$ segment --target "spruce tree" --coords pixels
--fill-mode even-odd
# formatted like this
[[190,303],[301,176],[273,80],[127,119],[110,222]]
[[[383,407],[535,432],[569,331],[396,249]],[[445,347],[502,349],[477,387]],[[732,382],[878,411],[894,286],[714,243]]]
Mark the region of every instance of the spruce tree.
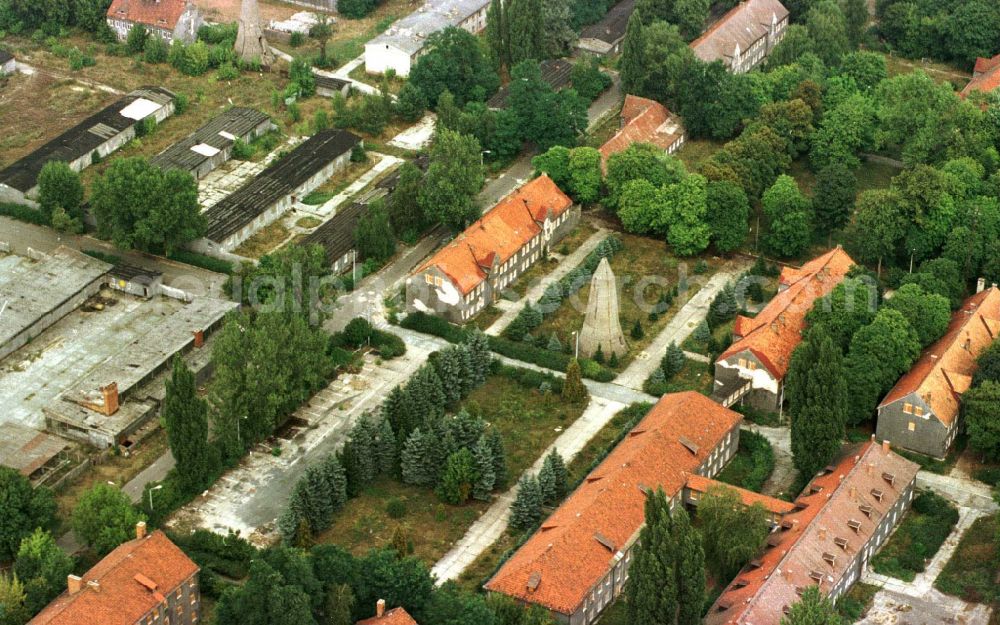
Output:
[[442,383],[445,399],[448,405],[454,405],[463,398],[463,379],[466,374],[462,369],[463,364],[461,356],[456,347],[450,347],[438,353],[436,358],[432,361],[435,370]]
[[639,319],[636,319],[631,330],[630,334],[632,339],[637,340],[641,339],[646,335],[642,327]]
[[570,361],[566,371],[566,375],[563,387],[562,394],[563,399],[569,402],[579,402],[585,400],[588,393],[582,381],[582,376],[579,363],[575,358]]
[[466,397],[474,389],[472,372],[473,362],[471,351],[467,345],[463,343],[454,347],[456,354],[456,359],[459,364],[459,377],[457,381],[461,388],[461,397]]
[[379,468],[377,452],[377,438],[378,432],[377,427],[374,423],[370,414],[365,413],[352,428],[348,440],[350,444],[349,449],[352,455],[351,463],[355,469],[359,487],[371,483],[379,473]]
[[544,505],[552,505],[557,501],[556,484],[556,478],[550,463],[544,462],[537,476],[541,498]]
[[382,405],[382,415],[389,420],[393,430],[397,437],[397,442],[401,442],[405,441],[405,434],[399,434],[405,430],[405,422],[409,422],[407,411],[405,404],[406,400],[403,389],[397,384],[389,393]]
[[679,373],[683,368],[686,361],[686,357],[681,348],[677,346],[676,342],[672,342],[666,349],[664,356],[661,360],[660,367],[666,379],[670,379]]
[[563,458],[557,449],[553,449],[546,458],[545,463],[551,465],[554,478],[556,497],[560,499],[568,493],[568,471],[565,462]]
[[844,437],[847,418],[848,395],[844,357],[829,335],[815,329],[807,340],[800,344],[793,359],[795,367],[790,370],[791,382],[794,391],[794,401],[790,405],[792,451],[794,464],[801,474],[810,477],[833,460],[839,452]]
[[561,343],[556,332],[553,332],[549,340],[547,345],[547,349],[552,352],[561,353],[563,348]]
[[495,480],[494,488],[506,486],[508,479],[508,473],[506,457],[506,453],[502,436],[496,428],[490,428],[486,434],[487,439],[491,450],[493,461],[493,469]]
[[479,439],[473,451],[477,478],[473,486],[472,495],[476,500],[489,501],[496,482],[493,452],[490,442],[485,433]]
[[455,447],[453,451],[463,447],[472,450],[476,445],[486,429],[486,422],[478,417],[473,417],[467,410],[463,409],[451,418],[443,420],[443,425],[449,431],[454,442]]
[[278,518],[277,523],[278,528],[283,540],[286,545],[291,545],[295,543],[296,534],[299,527],[301,518],[296,512],[291,500],[289,504]]
[[711,329],[706,321],[702,320],[696,327],[692,334],[692,338],[699,343],[707,343],[712,337]]
[[176,474],[185,493],[194,493],[203,489],[213,477],[216,468],[211,454],[212,450],[208,442],[208,403],[198,396],[194,375],[179,356],[174,358],[171,377],[166,383],[166,396],[164,401],[163,412],[171,451],[180,469]]
[[396,432],[398,436],[405,437],[426,419],[439,417],[444,414],[447,399],[440,379],[432,365],[426,364],[419,369],[406,385],[404,402],[406,407],[407,421],[403,426],[402,431]]
[[477,388],[484,384],[489,374],[492,360],[492,354],[490,348],[488,339],[484,333],[477,328],[471,331],[467,334],[466,343],[469,349],[472,363],[472,369],[470,372],[471,388]]
[[333,505],[335,511],[340,509],[347,503],[347,480],[345,471],[336,454],[330,453],[323,461],[321,466],[328,488],[328,495]]
[[402,478],[404,483],[421,486],[433,486],[436,480],[437,469],[435,465],[437,461],[436,440],[433,436],[417,428],[409,436],[404,446],[401,459]]
[[647,70],[645,57],[646,53],[646,40],[641,16],[639,10],[634,10],[628,21],[619,64],[620,70],[621,85],[623,92],[627,94],[642,95],[644,91],[643,84]]
[[375,451],[379,473],[383,475],[395,475],[397,462],[397,444],[393,430],[389,420],[383,417],[379,421],[376,446]]
[[475,467],[476,463],[472,453],[466,448],[462,448],[447,459],[440,483],[436,489],[436,493],[441,500],[452,505],[458,505],[467,501],[472,492],[473,487],[477,479]]
[[517,495],[511,507],[509,526],[516,531],[526,531],[534,527],[541,518],[542,510],[542,495],[537,477],[525,475],[521,478]]

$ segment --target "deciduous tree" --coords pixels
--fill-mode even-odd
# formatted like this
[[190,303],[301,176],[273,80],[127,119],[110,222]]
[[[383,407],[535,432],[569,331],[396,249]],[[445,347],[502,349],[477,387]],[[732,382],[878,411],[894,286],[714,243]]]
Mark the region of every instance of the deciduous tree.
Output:
[[28,479],[15,470],[4,466],[0,466],[0,560],[9,561],[16,555],[22,540],[30,535],[38,528],[47,529],[51,528],[55,520],[56,505],[50,490],[44,486],[34,489]]
[[455,231],[460,231],[480,215],[474,199],[484,183],[485,177],[481,159],[481,148],[478,141],[473,137],[442,129],[437,132],[430,153],[430,163],[419,198],[427,220],[444,224]]
[[195,377],[181,357],[175,357],[171,377],[166,383],[166,394],[163,406],[163,417],[167,431],[171,452],[180,469],[177,473],[178,480],[185,492],[191,494],[201,491],[216,477],[218,458],[214,448],[209,445],[208,434],[208,402],[199,396]]
[[106,554],[119,545],[134,537],[136,524],[144,518],[132,505],[127,496],[120,489],[100,482],[84,493],[78,501],[72,513],[71,523],[75,534],[83,543],[100,555]]

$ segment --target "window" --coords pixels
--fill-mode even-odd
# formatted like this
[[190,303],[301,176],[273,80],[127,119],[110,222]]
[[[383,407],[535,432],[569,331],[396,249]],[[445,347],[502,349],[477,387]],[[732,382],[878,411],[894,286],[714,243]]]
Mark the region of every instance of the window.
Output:
[[911,421],[908,424],[908,430],[911,432],[915,431],[915,422]]
[[435,286],[439,287],[443,285],[443,281],[441,277],[436,277],[435,276],[434,281]]
[[741,357],[738,361],[738,366],[742,368],[746,368],[747,366],[747,360]]
[[924,413],[924,409],[923,408],[919,406],[915,406],[914,408],[914,412],[915,416],[922,417]]
[[425,274],[425,283],[431,285],[434,283],[434,279],[432,275],[430,274]]
[[904,403],[903,410],[904,414],[912,414],[913,412],[913,407],[911,403]]
[[748,369],[752,371],[757,369],[757,365],[756,363],[752,361],[748,361]]

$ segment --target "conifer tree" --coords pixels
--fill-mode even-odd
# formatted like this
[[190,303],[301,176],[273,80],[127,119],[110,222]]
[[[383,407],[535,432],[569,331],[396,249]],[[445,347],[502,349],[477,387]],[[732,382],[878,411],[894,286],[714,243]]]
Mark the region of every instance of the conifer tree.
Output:
[[677,571],[676,578],[677,584],[678,608],[677,625],[700,625],[706,592],[705,560],[702,542],[699,532],[691,526],[689,517],[683,506],[679,506],[672,514],[672,533],[677,551]]
[[636,319],[631,330],[630,334],[632,339],[637,340],[641,339],[646,335],[642,327],[640,320]]
[[660,367],[664,375],[665,379],[669,379],[673,377],[682,370],[686,361],[686,357],[681,348],[677,346],[676,342],[672,342],[667,348],[663,358],[661,360]]
[[702,320],[696,327],[692,335],[693,339],[698,342],[707,343],[712,337],[711,329],[706,320]]
[[582,381],[582,376],[579,363],[576,359],[572,359],[567,367],[566,376],[563,387],[562,396],[566,401],[573,402],[583,401],[587,396],[587,391]]
[[623,93],[641,95],[643,92],[643,83],[647,70],[645,58],[646,54],[646,40],[641,16],[639,10],[634,10],[628,21],[619,65],[620,69],[621,85]]
[[448,456],[440,482],[436,489],[436,493],[441,500],[452,505],[459,505],[468,500],[478,476],[475,469],[476,463],[472,453],[465,447]]
[[507,25],[507,13],[503,0],[491,0],[487,15],[487,22],[485,36],[487,44],[497,64],[503,67],[511,67],[510,59],[509,36]]
[[171,377],[167,382],[163,411],[171,451],[180,469],[177,474],[182,487],[186,493],[195,493],[204,488],[214,475],[216,462],[212,455],[213,448],[208,444],[208,403],[198,395],[194,375],[178,355],[174,359]]
[[463,378],[467,375],[462,369],[463,362],[457,348],[450,347],[438,353],[436,358],[432,361],[435,370],[442,383],[445,398],[447,405],[453,405],[463,398]]
[[417,428],[411,433],[404,446],[401,460],[402,478],[404,483],[421,486],[433,486],[436,480],[437,470],[436,466],[437,459],[436,440],[431,434],[422,432],[421,428]]
[[537,478],[542,501],[543,505],[551,505],[557,500],[555,476],[551,464],[547,462],[544,462],[538,474]]
[[526,531],[536,525],[541,518],[542,510],[542,495],[537,477],[525,475],[521,478],[517,495],[511,507],[509,526],[516,531]]
[[322,461],[321,468],[327,484],[328,491],[328,496],[333,505],[335,512],[340,509],[347,503],[347,480],[345,471],[336,454],[331,453]]
[[461,387],[461,395],[464,399],[475,388],[473,385],[474,380],[472,374],[473,363],[471,351],[465,343],[454,346],[456,357],[459,364],[460,377],[458,381]]
[[551,336],[547,345],[547,349],[554,352],[561,353],[563,349],[562,345],[560,341],[556,332],[553,332]]
[[521,61],[540,58],[542,49],[542,18],[541,0],[507,0],[507,29],[509,41],[510,67],[516,66]]
[[285,544],[292,545],[296,543],[296,535],[302,520],[293,507],[291,500],[289,504],[278,518],[277,523],[278,529]]
[[489,374],[492,360],[492,355],[487,337],[482,331],[477,328],[468,333],[466,341],[469,349],[472,363],[471,376],[471,388],[477,388],[484,384]]
[[365,413],[352,428],[348,438],[349,446],[345,446],[345,454],[349,449],[351,456],[351,465],[356,472],[357,486],[360,487],[371,483],[379,473],[379,468],[377,452],[377,442],[378,430],[370,414]]
[[404,428],[404,423],[409,421],[405,403],[406,399],[403,389],[397,384],[389,393],[382,405],[382,415],[389,420],[394,432],[397,436],[397,442],[401,443],[405,441],[405,435],[400,435]]
[[489,501],[496,482],[493,452],[490,442],[486,434],[482,434],[476,444],[473,453],[477,478],[473,486],[472,495],[476,500]]
[[426,419],[437,418],[444,414],[447,399],[440,379],[432,365],[426,364],[417,371],[407,384],[404,390],[406,411],[407,418],[401,430],[397,432],[397,437],[406,437],[419,425]]
[[791,436],[793,460],[796,467],[804,476],[811,476],[832,461],[839,451],[844,438],[847,416],[848,395],[844,357],[829,335],[815,327],[807,341],[801,342],[793,358],[794,367],[790,371],[794,400],[790,397]]
[[568,488],[568,472],[565,462],[563,458],[557,449],[553,449],[546,458],[544,463],[551,466],[554,479],[556,497],[560,499],[567,494]]
[[486,434],[487,439],[491,450],[493,461],[493,469],[495,482],[494,487],[502,487],[506,485],[508,480],[508,473],[506,457],[506,453],[502,436],[496,428],[490,428]]
[[393,532],[390,545],[399,559],[405,558],[408,554],[408,540],[405,532],[401,526],[397,526]]
[[626,588],[629,623],[633,625],[675,625],[678,611],[678,589],[676,575],[676,545],[671,536],[671,521],[669,504],[661,488],[648,494],[645,506],[645,525],[641,530],[639,542],[633,549],[633,559]]
[[474,417],[464,408],[450,419],[445,419],[443,422],[445,428],[449,431],[454,442],[454,448],[452,451],[463,448],[473,449],[486,429],[486,422],[478,417]]
[[397,444],[393,430],[389,420],[383,417],[379,421],[376,446],[375,451],[379,473],[383,475],[395,475],[397,463]]

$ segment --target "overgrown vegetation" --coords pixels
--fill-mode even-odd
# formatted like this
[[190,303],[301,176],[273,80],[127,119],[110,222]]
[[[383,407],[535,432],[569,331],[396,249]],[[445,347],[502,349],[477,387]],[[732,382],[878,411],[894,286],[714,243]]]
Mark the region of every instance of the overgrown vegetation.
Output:
[[924,572],[927,561],[933,557],[951,532],[959,517],[958,512],[953,505],[935,493],[927,490],[918,494],[914,499],[910,510],[878,554],[871,559],[874,572],[912,582],[917,573]]

